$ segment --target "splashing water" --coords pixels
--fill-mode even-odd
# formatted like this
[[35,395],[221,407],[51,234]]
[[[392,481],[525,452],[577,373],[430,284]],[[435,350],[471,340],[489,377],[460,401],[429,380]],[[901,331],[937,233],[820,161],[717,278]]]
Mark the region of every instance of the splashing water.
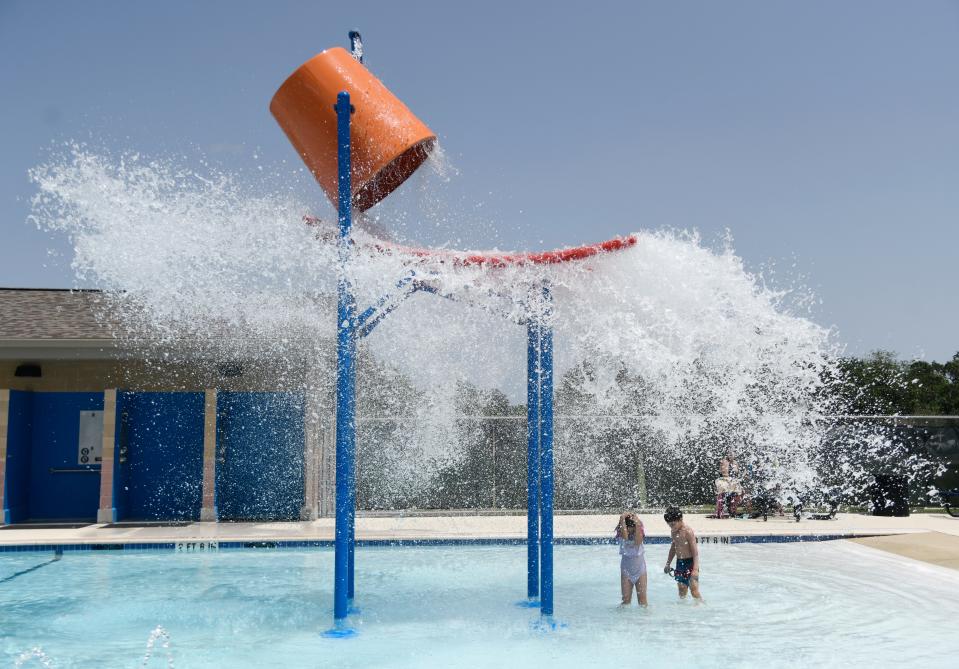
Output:
[[14,667],[18,668],[25,666],[32,660],[36,660],[42,667],[51,668],[54,666],[51,657],[50,659],[40,646],[31,649],[20,654],[15,661]]
[[170,635],[160,624],[155,629],[151,631],[147,641],[145,654],[141,663],[141,667],[148,667],[153,655],[157,641],[159,641],[166,657],[166,662],[168,669],[174,669],[174,663],[170,645]]
[[[174,669],[174,662],[171,647],[171,639],[169,634],[161,624],[151,631],[147,640],[144,657],[141,662],[140,667],[148,667],[154,654],[158,640],[166,658],[166,665],[168,669]],[[51,669],[55,666],[52,659],[45,653],[41,647],[37,646],[20,654],[15,661],[14,666],[18,669],[25,666],[34,659],[44,667]]]
[[[584,503],[604,504],[601,493],[611,475],[636,465],[622,454],[639,452],[647,470],[687,469],[689,475],[715,476],[716,455],[732,445],[769,484],[801,491],[818,485],[817,466],[828,414],[837,412],[824,378],[835,377],[838,348],[827,330],[791,310],[797,291],[775,290],[747,271],[729,244],[710,250],[696,234],[666,230],[637,232],[638,243],[629,250],[562,265],[482,268],[397,251],[384,253],[368,227],[357,227],[349,271],[360,310],[394,290],[394,283],[414,270],[452,300],[416,293],[360,344],[359,415],[402,416],[392,431],[378,432],[376,449],[384,461],[377,474],[383,499],[429,484],[437,469],[461,456],[461,437],[472,428],[461,423],[463,386],[502,390],[519,399],[525,386],[525,329],[520,325],[530,304],[529,287],[546,280],[552,285],[556,355],[558,486],[599,492]],[[161,352],[164,361],[199,359],[270,361],[273,387],[305,390],[325,412],[332,404],[337,258],[333,235],[302,223],[308,207],[286,192],[251,197],[228,174],[198,174],[171,163],[127,154],[114,161],[73,145],[68,156],[30,171],[40,190],[33,203],[33,220],[43,229],[69,235],[74,247],[73,265],[79,282],[104,289],[104,314],[118,323],[128,342]],[[680,484],[663,473],[663,500]]]

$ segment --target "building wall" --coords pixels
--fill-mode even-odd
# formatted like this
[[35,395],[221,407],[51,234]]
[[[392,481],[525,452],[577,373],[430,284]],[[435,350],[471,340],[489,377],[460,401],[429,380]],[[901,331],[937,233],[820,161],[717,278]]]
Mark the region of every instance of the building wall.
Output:
[[113,379],[117,378],[123,363],[115,361],[43,361],[38,363],[42,369],[42,376],[38,378],[16,377],[15,371],[21,360],[0,360],[0,388],[7,388],[15,390],[92,392],[101,391],[108,387],[112,387]]
[[[102,392],[109,389],[154,392],[200,392],[213,389],[222,392],[279,392],[314,387],[314,391],[307,393],[307,405],[302,426],[304,443],[303,464],[305,489],[300,512],[302,517],[311,518],[332,513],[333,491],[332,469],[333,453],[331,397],[332,379],[320,378],[305,365],[300,371],[288,365],[275,365],[269,360],[242,363],[242,375],[225,377],[222,364],[204,360],[171,364],[132,359],[92,360],[34,360],[24,359],[0,359],[0,389],[41,392]],[[41,365],[42,375],[36,378],[15,376],[16,367],[26,361]]]
[[24,360],[0,360],[0,387],[16,390],[94,392],[112,388],[151,391],[196,391],[212,388],[228,391],[257,391],[298,390],[307,385],[317,385],[323,388],[332,388],[332,379],[311,379],[309,370],[286,372],[279,378],[269,360],[243,364],[243,373],[238,376],[224,376],[218,363],[200,360],[188,363],[163,364],[131,359],[105,360],[51,360],[35,362],[42,368],[42,377],[15,377],[15,370]]

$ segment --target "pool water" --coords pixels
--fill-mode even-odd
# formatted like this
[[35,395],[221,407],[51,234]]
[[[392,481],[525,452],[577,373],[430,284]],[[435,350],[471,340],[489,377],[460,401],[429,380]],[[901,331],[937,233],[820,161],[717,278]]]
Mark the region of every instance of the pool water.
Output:
[[[709,545],[701,546],[703,607],[677,601],[675,582],[662,573],[667,546],[647,545],[650,609],[619,608],[618,558],[615,546],[556,546],[556,618],[566,626],[546,633],[536,626],[538,611],[514,606],[525,594],[525,546],[365,547],[357,550],[357,614],[351,622],[360,633],[353,639],[325,639],[320,633],[331,626],[333,550],[241,550],[202,554],[162,552],[69,552],[60,560],[3,582],[10,575],[51,559],[47,553],[0,553],[0,665],[30,667],[490,667],[564,667],[641,665],[645,667],[956,666],[959,638],[952,632],[959,617],[959,573],[887,555],[847,542]],[[158,625],[169,635],[169,650],[156,638],[146,665],[147,641]]]

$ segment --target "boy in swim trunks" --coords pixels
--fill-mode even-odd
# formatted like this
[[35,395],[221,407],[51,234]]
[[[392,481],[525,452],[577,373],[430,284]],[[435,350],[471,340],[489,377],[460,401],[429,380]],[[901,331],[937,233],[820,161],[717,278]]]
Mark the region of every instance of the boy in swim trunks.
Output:
[[647,572],[644,551],[644,527],[637,514],[626,512],[621,515],[616,529],[616,533],[621,557],[621,581],[622,601],[621,606],[630,606],[634,586],[639,606],[647,607]]
[[699,590],[699,557],[695,534],[692,529],[683,522],[683,515],[680,509],[676,507],[668,507],[663,517],[670,527],[672,542],[664,572],[670,574],[673,557],[677,557],[676,569],[672,572],[677,583],[679,598],[685,598],[689,590],[699,605],[703,601]]

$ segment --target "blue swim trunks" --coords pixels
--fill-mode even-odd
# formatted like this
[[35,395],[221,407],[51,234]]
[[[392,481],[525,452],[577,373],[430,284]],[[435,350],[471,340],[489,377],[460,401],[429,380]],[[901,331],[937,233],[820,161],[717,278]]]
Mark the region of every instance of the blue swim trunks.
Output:
[[677,559],[674,575],[675,580],[680,583],[687,586],[689,585],[693,567],[693,558],[687,558],[685,559]]

